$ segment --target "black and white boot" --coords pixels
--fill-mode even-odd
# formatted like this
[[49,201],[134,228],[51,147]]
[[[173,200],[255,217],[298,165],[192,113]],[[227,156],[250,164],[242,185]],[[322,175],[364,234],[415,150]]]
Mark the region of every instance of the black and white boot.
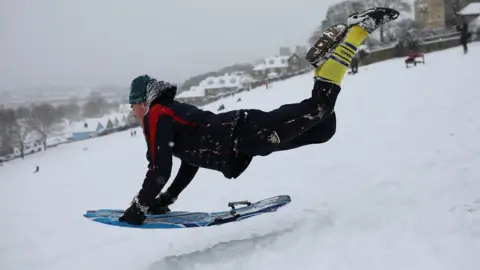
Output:
[[349,16],[347,20],[347,24],[350,29],[353,25],[357,25],[365,29],[369,33],[371,33],[378,29],[382,25],[394,20],[397,19],[400,13],[396,10],[391,8],[382,7],[380,8],[372,8],[359,13],[355,13]]
[[316,42],[309,50],[306,55],[307,60],[315,69],[323,65],[330,56],[338,45],[342,42],[346,35],[348,31],[348,26],[344,24],[337,24],[332,26],[325,30],[318,40]]

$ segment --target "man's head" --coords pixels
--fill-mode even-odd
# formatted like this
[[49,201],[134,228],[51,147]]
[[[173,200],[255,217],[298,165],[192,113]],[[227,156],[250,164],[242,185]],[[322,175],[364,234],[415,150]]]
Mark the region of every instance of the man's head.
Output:
[[143,75],[137,77],[132,81],[130,89],[129,102],[132,108],[137,119],[142,120],[146,112],[148,104],[149,104],[155,100],[170,101],[174,99],[177,91],[177,86],[168,82],[164,81],[159,81],[147,75]]
[[130,88],[129,102],[134,113],[135,117],[141,121],[146,112],[147,90],[147,86],[153,79],[147,75],[143,75],[135,78],[132,82]]

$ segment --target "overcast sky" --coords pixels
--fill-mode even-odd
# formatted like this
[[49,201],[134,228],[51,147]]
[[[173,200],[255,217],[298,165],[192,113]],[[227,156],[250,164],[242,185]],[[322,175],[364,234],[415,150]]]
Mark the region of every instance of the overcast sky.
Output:
[[203,72],[212,71],[237,62],[251,62],[262,57],[276,54],[280,46],[306,45],[309,35],[323,20],[327,7],[340,0],[162,0],[0,0],[0,88],[34,87],[40,85],[71,85],[128,84],[133,77],[146,73],[162,79],[178,82]]

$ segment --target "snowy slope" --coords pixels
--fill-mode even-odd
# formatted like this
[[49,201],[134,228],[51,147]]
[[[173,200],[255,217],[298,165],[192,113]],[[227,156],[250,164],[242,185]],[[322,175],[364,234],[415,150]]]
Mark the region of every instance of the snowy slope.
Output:
[[[236,180],[225,180],[220,173],[202,170],[174,206],[176,210],[212,211],[225,208],[228,201],[248,199],[255,200],[280,194],[292,195],[292,204],[276,213],[215,228],[161,231],[135,230],[105,226],[85,220],[81,215],[86,209],[126,207],[140,187],[146,167],[144,142],[140,135],[134,139],[126,132],[66,145],[0,166],[0,269],[47,269],[51,270],[80,269],[237,269],[369,269],[475,270],[480,268],[480,129],[480,44],[472,44],[469,56],[463,56],[460,47],[426,55],[427,64],[406,70],[401,58],[361,68],[358,75],[346,77],[337,105],[338,126],[336,136],[328,143],[255,159],[246,173]],[[242,102],[236,103],[238,96],[209,105],[214,112],[221,102],[228,109],[253,107],[271,110],[282,104],[299,101],[309,95],[312,83],[311,74],[272,84],[269,90],[260,89],[241,94]],[[38,174],[32,173],[36,165],[41,166]],[[176,160],[174,171],[179,167]]]

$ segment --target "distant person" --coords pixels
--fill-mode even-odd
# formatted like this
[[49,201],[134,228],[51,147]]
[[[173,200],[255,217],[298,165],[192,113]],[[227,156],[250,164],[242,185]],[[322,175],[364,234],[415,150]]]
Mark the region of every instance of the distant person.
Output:
[[[177,89],[176,85],[163,81],[159,81],[146,75],[136,77],[131,84],[129,101],[136,117],[141,121],[148,147],[147,154],[149,165],[142,187],[124,214],[119,220],[138,225],[144,221],[146,213],[159,214],[169,212],[169,207],[192,180],[200,167],[222,172],[226,178],[237,178],[246,170],[255,156],[267,156],[275,152],[294,149],[303,146],[323,143],[329,140],[335,133],[336,127],[335,104],[340,91],[343,78],[357,49],[367,36],[384,24],[399,17],[399,12],[389,8],[374,8],[350,16],[347,21],[347,25],[336,25],[327,29],[306,55],[307,59],[315,68],[314,75],[315,81],[310,97],[298,103],[287,104],[269,112],[253,109],[235,110],[217,114],[174,100]],[[173,155],[181,160],[180,168],[174,180],[167,190],[160,194],[171,176]],[[205,186],[205,196],[215,196]]]
[[359,58],[358,54],[355,54],[352,59],[351,64],[351,73],[354,74],[358,73],[359,62]]
[[468,25],[467,23],[463,23],[462,26],[458,27],[458,29],[460,32],[460,44],[463,46],[464,54],[467,54],[468,52],[468,42],[471,36],[471,35],[468,30]]

